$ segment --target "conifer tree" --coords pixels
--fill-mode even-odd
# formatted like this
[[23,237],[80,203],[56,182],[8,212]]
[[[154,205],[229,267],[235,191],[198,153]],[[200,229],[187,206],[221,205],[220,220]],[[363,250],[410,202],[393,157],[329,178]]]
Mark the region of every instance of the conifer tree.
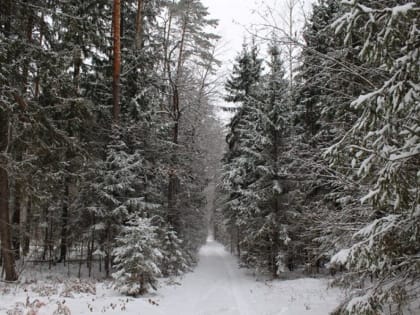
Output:
[[[347,168],[332,169],[322,155],[322,151],[347,132],[356,118],[357,111],[350,109],[350,103],[353,97],[366,86],[365,80],[372,80],[377,73],[366,64],[362,67],[360,62],[355,62],[358,49],[357,40],[359,35],[355,35],[350,46],[344,45],[344,36],[335,33],[330,26],[343,10],[340,1],[320,1],[313,5],[313,12],[304,29],[305,45],[300,56],[301,64],[297,78],[294,116],[297,144],[293,154],[298,162],[294,172],[298,174],[308,174],[300,177],[298,187],[295,192],[294,204],[299,213],[302,240],[305,250],[305,260],[309,270],[319,270],[331,257],[333,251],[347,243],[350,238],[348,226],[359,227],[367,220],[366,211],[358,203],[359,187],[347,173]],[[356,216],[353,209],[357,209],[358,213]]]
[[[353,235],[354,243],[348,248],[341,251],[332,258],[333,262],[343,264],[363,279],[367,276],[371,277],[372,283],[362,294],[355,291],[350,300],[341,308],[341,312],[373,313],[387,305],[392,310],[402,313],[402,305],[419,297],[419,289],[409,284],[418,281],[419,261],[415,253],[419,251],[419,221],[418,208],[419,200],[418,189],[419,141],[415,131],[418,126],[419,106],[419,83],[418,60],[419,49],[414,43],[419,39],[419,32],[417,28],[419,7],[414,2],[408,3],[404,1],[358,1],[349,5],[344,13],[334,24],[338,32],[345,32],[347,45],[356,34],[361,34],[361,48],[358,58],[368,64],[379,68],[382,72],[375,85],[367,87],[350,105],[359,112],[358,118],[347,134],[327,150],[333,164],[349,163],[354,177],[364,187],[361,202],[370,204],[371,221]],[[337,159],[343,154],[349,154],[352,161]]]
[[298,254],[295,248],[291,244],[297,241],[294,234],[294,226],[289,205],[292,177],[288,168],[292,159],[290,153],[292,147],[291,138],[291,117],[286,94],[288,83],[284,78],[285,74],[280,56],[280,52],[274,42],[270,47],[269,54],[268,73],[262,76],[259,83],[253,85],[252,91],[246,98],[234,119],[236,133],[236,137],[227,156],[231,159],[224,165],[225,172],[223,178],[225,187],[230,194],[225,211],[230,226],[238,226],[243,234],[240,244],[243,251],[241,258],[243,262],[262,271],[268,271],[276,277],[280,272],[285,271]]
[[256,225],[253,221],[250,225],[254,232],[249,235],[257,233],[257,243],[262,247],[259,254],[267,269],[275,276],[286,269],[295,254],[291,250],[290,243],[294,241],[293,226],[297,222],[292,222],[289,202],[290,198],[289,193],[291,189],[291,175],[286,171],[291,159],[290,152],[291,138],[290,111],[286,97],[288,82],[284,79],[285,73],[279,50],[274,41],[269,48],[268,74],[263,79],[262,105],[258,109],[257,134],[259,134],[255,154],[261,154],[261,160],[256,170],[258,178],[252,188],[257,195],[256,209]]
[[254,139],[246,134],[252,133],[256,112],[252,108],[257,102],[251,97],[256,97],[257,88],[262,70],[262,61],[258,55],[258,48],[254,43],[250,50],[245,43],[241,52],[237,58],[231,76],[227,81],[225,86],[228,93],[226,100],[238,103],[239,107],[231,121],[229,126],[230,130],[227,136],[228,150],[224,157],[224,161],[222,179],[222,184],[224,189],[229,196],[224,211],[228,223],[231,242],[236,244],[237,255],[241,256],[241,246],[240,241],[242,237],[240,232],[242,219],[242,210],[246,211],[246,196],[240,192],[255,180],[252,170],[253,166],[251,161],[242,156],[243,150],[247,147],[252,147]]
[[112,274],[115,280],[115,287],[122,293],[131,296],[135,296],[146,293],[152,289],[156,289],[156,277],[161,274],[158,264],[159,260],[162,259],[162,254],[157,247],[158,243],[156,235],[156,228],[151,224],[150,219],[144,219],[139,217],[133,216],[122,230],[120,234],[117,238],[117,242],[113,252],[115,266],[116,272]]
[[262,60],[258,56],[258,48],[253,41],[251,48],[250,49],[245,41],[243,44],[241,53],[235,58],[235,62],[233,66],[232,73],[226,82],[225,87],[227,94],[225,100],[229,102],[242,102],[252,93],[252,89],[256,82],[258,82],[261,76],[262,68]]

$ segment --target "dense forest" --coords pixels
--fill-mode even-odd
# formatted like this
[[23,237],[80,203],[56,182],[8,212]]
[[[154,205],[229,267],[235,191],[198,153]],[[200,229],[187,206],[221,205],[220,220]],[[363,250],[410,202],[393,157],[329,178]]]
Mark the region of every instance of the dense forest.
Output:
[[[216,25],[200,2],[187,0],[178,2],[142,1],[15,1],[2,1],[1,42],[1,206],[2,258],[6,280],[12,281],[18,278],[16,261],[20,259],[41,260],[53,264],[70,260],[85,260],[90,269],[93,261],[102,260],[104,273],[110,276],[113,262],[117,271],[115,275],[130,294],[146,291],[158,275],[176,274],[193,265],[197,249],[204,241],[207,235],[204,209],[205,197],[202,192],[208,180],[205,167],[207,154],[202,137],[215,138],[206,134],[218,129],[208,127],[216,123],[210,112],[209,99],[212,87],[210,78],[218,62],[212,54],[218,37],[209,31]],[[141,283],[126,287],[126,276],[141,277]],[[144,260],[143,265],[132,268],[132,260]]]
[[[91,272],[93,268],[114,279],[117,290],[132,297],[154,289],[157,278],[181,274],[195,266],[198,250],[205,241],[210,228],[217,239],[238,256],[241,265],[277,277],[294,270],[311,274],[332,273],[336,284],[348,288],[350,293],[335,314],[379,314],[385,308],[395,314],[420,297],[420,53],[419,4],[404,0],[318,0],[304,24],[302,39],[272,25],[270,38],[253,37],[245,41],[228,77],[218,78],[216,23],[200,0],[65,0],[0,0],[0,202],[1,278],[8,282],[18,281],[21,268],[32,262],[50,265],[76,263]],[[225,131],[215,114],[219,81],[224,85],[223,94],[233,116]]]
[[244,264],[277,275],[304,265],[307,272],[318,272],[325,266],[333,273],[340,272],[336,282],[352,289],[350,296],[336,313],[380,314],[383,306],[388,304],[393,313],[400,314],[404,303],[419,297],[420,245],[420,137],[420,54],[419,7],[414,2],[400,1],[348,1],[322,0],[313,6],[313,11],[305,26],[298,66],[292,82],[286,78],[280,47],[276,46],[276,32],[269,47],[268,60],[264,63],[255,44],[245,45],[237,58],[232,72],[226,83],[226,100],[240,104],[229,126],[228,149],[224,157],[216,216],[217,235],[234,249]]

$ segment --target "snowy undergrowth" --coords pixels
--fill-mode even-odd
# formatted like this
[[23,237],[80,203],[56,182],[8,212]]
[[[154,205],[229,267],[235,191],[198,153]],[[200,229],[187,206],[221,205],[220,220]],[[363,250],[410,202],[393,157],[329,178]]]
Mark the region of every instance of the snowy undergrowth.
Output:
[[249,270],[238,268],[236,258],[232,256],[217,242],[209,241],[200,252],[200,260],[194,271],[179,277],[170,279],[163,278],[158,281],[158,291],[136,298],[126,297],[117,292],[110,281],[101,280],[69,278],[59,273],[60,267],[51,273],[32,272],[28,269],[19,284],[0,283],[0,315],[10,315],[102,314],[153,315],[295,315],[324,315],[334,310],[345,296],[339,289],[329,288],[328,280],[308,278],[269,281],[263,280],[256,280]]

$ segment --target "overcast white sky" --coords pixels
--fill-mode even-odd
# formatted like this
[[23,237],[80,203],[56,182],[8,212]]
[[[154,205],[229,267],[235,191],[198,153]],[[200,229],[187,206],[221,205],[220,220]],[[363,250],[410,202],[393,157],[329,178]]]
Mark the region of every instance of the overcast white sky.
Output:
[[[231,68],[235,57],[242,48],[242,44],[245,37],[250,38],[250,33],[253,24],[258,25],[263,24],[275,24],[281,28],[288,28],[285,24],[288,20],[287,2],[293,1],[297,3],[294,10],[294,15],[293,19],[296,26],[295,29],[302,28],[304,17],[303,11],[307,14],[311,8],[311,4],[316,0],[202,0],[202,3],[209,9],[210,17],[220,20],[217,33],[222,36],[220,49],[218,51],[217,58],[223,62],[220,72],[222,84],[227,79],[223,74],[228,74]],[[227,121],[230,115],[221,113],[220,115],[223,120]],[[217,103],[226,105],[221,98]],[[264,36],[261,31],[258,35]],[[221,86],[220,90],[224,90]]]
[[256,16],[251,11],[254,7],[254,0],[202,0],[203,4],[208,7],[211,17],[219,20],[218,34],[222,36],[222,40],[223,50],[222,48],[224,62],[234,57],[241,47],[245,33],[244,25],[249,25],[251,21],[256,20]]
[[311,9],[311,4],[315,0],[202,0],[203,4],[208,7],[211,17],[219,20],[218,34],[222,36],[222,48],[219,57],[226,64],[232,61],[240,50],[245,36],[250,37],[249,31],[252,29],[252,24],[268,23],[275,23],[280,27],[285,27],[283,19],[287,19],[288,13],[286,3],[292,1],[298,2],[295,7],[294,22],[297,26],[302,25],[303,19],[302,10],[307,12]]

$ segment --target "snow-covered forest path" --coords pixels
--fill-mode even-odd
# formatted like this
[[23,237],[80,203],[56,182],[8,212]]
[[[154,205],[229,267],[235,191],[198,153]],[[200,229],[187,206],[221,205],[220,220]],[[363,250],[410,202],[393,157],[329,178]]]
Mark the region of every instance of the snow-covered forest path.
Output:
[[168,296],[160,302],[164,314],[172,309],[177,309],[177,314],[209,315],[214,314],[248,315],[259,314],[253,308],[254,304],[252,291],[255,286],[255,282],[244,277],[242,271],[237,268],[235,259],[224,249],[222,245],[214,241],[209,240],[205,246],[200,250],[200,260],[198,265],[194,272],[186,275],[182,282],[182,285],[175,287],[168,287],[162,290],[162,294]]
[[65,287],[61,281],[52,285],[48,280],[35,282],[30,281],[25,285],[15,287],[11,285],[0,288],[0,314],[5,314],[7,310],[25,310],[25,303],[39,301],[40,306],[37,315],[50,315],[57,310],[57,304],[65,305],[73,315],[86,314],[97,315],[104,314],[151,315],[308,315],[326,315],[337,306],[342,297],[339,289],[327,289],[327,280],[306,278],[292,280],[258,281],[245,269],[238,269],[237,259],[227,252],[221,244],[209,239],[201,249],[199,255],[199,263],[193,271],[173,281],[163,280],[157,292],[138,298],[128,298],[117,293],[108,284],[96,284],[95,295],[72,292],[68,294],[63,294]]
[[247,275],[246,271],[238,268],[236,258],[226,251],[221,244],[209,239],[207,243],[200,251],[200,260],[195,270],[184,277],[179,285],[165,287],[160,289],[157,296],[152,299],[160,305],[140,313],[147,315],[161,314],[170,315],[270,315],[328,314],[338,303],[339,295],[339,290],[327,289],[327,284],[325,280],[307,278],[295,280],[283,280],[268,282],[255,280],[251,275]]
[[88,314],[92,315],[115,314],[138,315],[307,315],[326,315],[336,307],[342,297],[342,293],[337,289],[328,288],[328,282],[324,279],[305,278],[290,280],[258,281],[251,275],[249,270],[238,268],[237,259],[224,249],[221,244],[210,239],[201,249],[199,255],[199,263],[193,271],[173,280],[163,279],[160,283],[158,291],[138,298],[131,298],[118,294],[109,283],[96,283],[95,293],[76,293],[78,287],[82,288],[90,283],[85,280],[78,282],[77,278],[71,281],[74,289],[68,292],[66,283],[59,279],[59,275],[50,274],[49,279],[32,282],[29,277],[22,285],[4,284],[0,286],[0,315],[7,314],[28,314],[28,302],[39,306],[36,310],[38,315],[52,315],[59,305],[68,308],[69,313],[59,313],[75,315]]

